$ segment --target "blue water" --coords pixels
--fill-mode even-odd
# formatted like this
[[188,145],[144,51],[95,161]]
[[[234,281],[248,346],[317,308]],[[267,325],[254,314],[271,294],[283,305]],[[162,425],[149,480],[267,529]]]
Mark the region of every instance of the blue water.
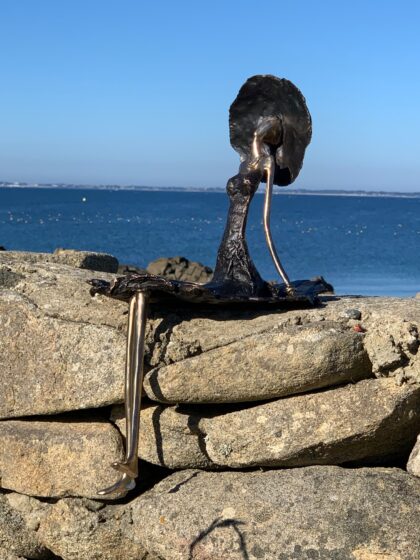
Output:
[[[11,250],[52,251],[58,247],[108,252],[116,256],[121,262],[141,266],[161,256],[181,255],[214,267],[216,252],[222,235],[228,206],[227,196],[221,192],[182,192],[62,189],[0,189],[0,244]],[[273,198],[272,231],[281,259],[292,280],[322,275],[333,284],[338,294],[413,295],[420,290],[420,199],[281,195]],[[248,242],[253,259],[265,279],[278,278],[266,247],[261,221],[263,197],[257,194],[252,204],[248,232]]]

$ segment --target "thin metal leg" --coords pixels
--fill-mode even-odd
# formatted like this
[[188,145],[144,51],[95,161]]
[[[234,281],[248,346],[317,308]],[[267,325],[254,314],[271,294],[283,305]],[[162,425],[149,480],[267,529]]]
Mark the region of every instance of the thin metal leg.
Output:
[[130,400],[130,406],[126,408],[127,440],[126,458],[124,462],[114,466],[120,471],[134,477],[138,476],[138,449],[140,422],[141,401],[144,367],[144,355],[148,297],[146,293],[139,292],[134,296],[136,312],[134,324],[136,348],[135,347],[134,358],[131,370],[133,375],[130,378],[130,390],[127,395]]
[[99,495],[104,495],[117,492],[123,494],[135,487],[135,479],[138,474],[138,449],[140,422],[141,400],[142,386],[143,382],[145,337],[147,316],[148,293],[138,292],[130,301],[128,321],[126,364],[125,393],[126,439],[126,454],[124,462],[116,462],[112,466],[123,474],[121,479],[111,487],[100,491]]
[[270,222],[271,206],[273,186],[274,170],[274,164],[273,157],[270,156],[265,159],[264,168],[266,171],[266,190],[264,203],[263,218],[264,228],[266,240],[272,259],[278,272],[282,278],[286,286],[288,293],[293,291],[289,278],[280,261],[271,235]]
[[136,299],[135,296],[130,299],[129,310],[127,340],[126,362],[125,383],[125,407],[126,429],[126,448],[130,447],[131,441],[132,407],[133,397],[133,364],[135,363],[136,341],[137,334],[136,332]]

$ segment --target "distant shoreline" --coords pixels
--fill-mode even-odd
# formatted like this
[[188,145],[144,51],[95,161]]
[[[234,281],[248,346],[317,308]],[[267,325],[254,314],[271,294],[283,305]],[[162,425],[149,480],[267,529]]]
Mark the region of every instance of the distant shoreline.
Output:
[[[226,193],[225,187],[157,187],[130,185],[126,186],[114,185],[86,185],[59,183],[38,183],[8,182],[4,181],[0,183],[0,189],[43,189],[66,190],[100,190],[123,191],[164,192],[177,192],[216,193]],[[317,190],[285,188],[280,188],[273,193],[277,195],[310,196],[370,197],[371,198],[403,198],[416,199],[420,198],[420,192],[369,191],[361,190],[357,190],[321,189]],[[265,190],[261,190],[256,193],[261,194]]]

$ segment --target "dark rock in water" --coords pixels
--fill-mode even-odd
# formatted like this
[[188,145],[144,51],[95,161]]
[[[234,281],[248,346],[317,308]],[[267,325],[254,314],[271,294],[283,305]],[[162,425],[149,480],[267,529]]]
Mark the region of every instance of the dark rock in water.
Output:
[[117,272],[118,275],[140,274],[147,274],[147,273],[146,269],[138,267],[134,265],[128,264],[119,264]]
[[6,251],[6,248],[4,246],[0,246],[0,251]]
[[151,262],[146,269],[130,264],[119,264],[118,271],[118,275],[143,274],[151,274],[161,276],[169,279],[203,283],[208,282],[211,278],[213,273],[212,269],[197,262],[191,261],[183,256],[177,256],[173,257],[163,257]]
[[205,283],[211,280],[213,272],[211,268],[203,265],[197,262],[191,261],[184,257],[180,256],[176,256],[174,257],[160,258],[150,263],[147,267],[147,272],[154,275],[162,276],[169,279],[186,281],[191,282]]

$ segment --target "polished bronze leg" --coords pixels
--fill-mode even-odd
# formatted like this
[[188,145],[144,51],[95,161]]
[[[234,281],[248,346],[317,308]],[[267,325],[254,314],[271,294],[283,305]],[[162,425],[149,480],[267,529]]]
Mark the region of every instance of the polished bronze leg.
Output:
[[266,240],[272,259],[277,270],[285,284],[288,292],[292,292],[293,290],[289,278],[280,261],[272,238],[270,226],[270,221],[272,194],[273,188],[274,166],[273,156],[264,157],[264,169],[266,172],[266,188],[263,215],[263,221]]
[[126,439],[126,454],[124,462],[114,462],[113,467],[123,474],[121,479],[114,485],[97,493],[103,495],[114,493],[124,494],[136,486],[134,480],[138,474],[138,450],[142,386],[143,382],[145,337],[147,317],[148,294],[144,292],[138,292],[131,298],[129,309],[126,362],[125,395]]

